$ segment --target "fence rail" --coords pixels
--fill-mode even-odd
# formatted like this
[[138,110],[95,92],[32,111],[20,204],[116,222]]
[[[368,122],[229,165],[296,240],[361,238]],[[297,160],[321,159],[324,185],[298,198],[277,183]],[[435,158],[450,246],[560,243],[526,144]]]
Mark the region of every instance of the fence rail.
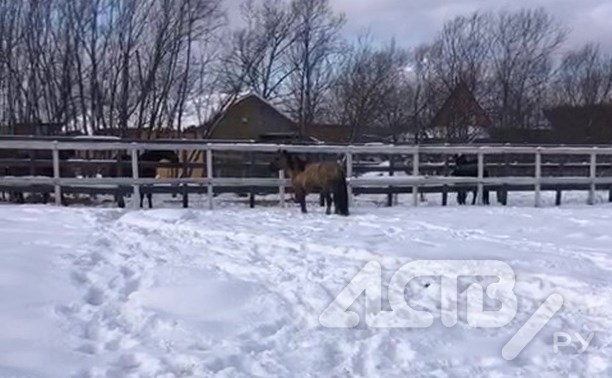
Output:
[[[419,204],[418,192],[427,188],[436,187],[445,192],[451,187],[476,186],[478,203],[483,203],[483,194],[486,189],[506,186],[523,187],[528,186],[533,188],[536,206],[540,206],[542,189],[551,185],[589,187],[589,203],[594,203],[595,190],[607,186],[612,190],[612,177],[598,177],[597,169],[610,168],[610,164],[598,162],[598,156],[612,156],[612,146],[569,147],[565,146],[514,146],[510,145],[490,146],[454,145],[296,145],[239,143],[210,143],[206,141],[165,141],[145,142],[93,140],[22,140],[0,139],[0,150],[47,150],[52,152],[53,177],[0,177],[0,187],[36,186],[52,186],[56,203],[60,205],[62,187],[131,186],[135,196],[139,194],[142,186],[156,185],[187,186],[192,185],[205,186],[209,201],[209,208],[213,207],[213,196],[215,188],[244,187],[278,188],[281,204],[285,203],[285,189],[290,183],[282,175],[277,178],[231,177],[214,177],[214,153],[222,152],[274,153],[281,149],[295,153],[340,155],[345,157],[350,199],[354,190],[372,188],[410,188],[415,206]],[[137,155],[144,150],[181,150],[202,151],[206,156],[204,162],[196,165],[201,168],[206,167],[206,177],[194,178],[151,179],[138,177],[140,163]],[[131,166],[131,177],[93,178],[78,178],[60,177],[62,164],[68,165],[85,164],[86,160],[68,161],[60,160],[60,151],[66,150],[93,151],[119,150],[128,152],[131,158],[123,163]],[[412,175],[370,178],[352,177],[357,168],[354,163],[356,155],[408,156],[412,161]],[[477,157],[478,166],[477,177],[423,176],[422,172],[436,165],[422,161],[421,157],[428,154],[441,155],[472,154]],[[533,177],[506,176],[502,177],[485,177],[485,156],[505,154],[533,155]],[[575,167],[589,167],[588,177],[544,177],[541,170],[552,165],[541,160],[547,155],[587,156],[588,162],[557,164],[560,168]],[[6,163],[22,164],[12,159],[6,159]],[[184,163],[179,168],[194,164]],[[29,163],[38,164],[33,158]],[[401,167],[409,171],[410,166]],[[102,160],[94,163],[102,165]],[[392,166],[389,173],[394,174]]]
[[310,145],[257,144],[253,143],[212,143],[204,141],[200,142],[191,140],[146,142],[116,141],[97,140],[93,141],[25,140],[13,140],[1,139],[0,144],[0,149],[45,150],[86,150],[93,151],[116,150],[195,150],[210,151],[275,152],[281,149],[296,153],[347,154],[369,154],[406,155],[418,153],[423,154],[440,154],[444,155],[465,154],[482,154],[486,155],[507,154],[534,154],[539,153],[543,155],[612,155],[612,146],[573,147],[569,146],[557,146],[553,147],[504,145],[494,146],[452,145]]

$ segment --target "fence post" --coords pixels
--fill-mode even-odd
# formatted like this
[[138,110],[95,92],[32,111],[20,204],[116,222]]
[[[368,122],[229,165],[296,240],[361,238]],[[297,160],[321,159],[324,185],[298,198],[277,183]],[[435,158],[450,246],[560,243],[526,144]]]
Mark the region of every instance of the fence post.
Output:
[[[448,204],[448,198],[449,186],[446,184],[444,184],[442,190],[442,206],[446,207]],[[450,174],[449,160],[447,156],[443,154],[444,158],[444,167],[442,172],[443,176],[448,177]]]
[[[498,192],[498,197],[502,198],[498,198],[498,202],[501,202],[503,206],[507,206],[508,204],[508,197],[509,195],[508,184],[503,184],[500,192]],[[508,153],[504,153],[504,176],[507,177],[511,176],[510,161],[510,157]]]
[[[253,172],[253,167],[255,164],[255,156],[253,152],[249,152],[249,159],[250,163],[248,169],[247,168],[248,176],[252,178]],[[255,208],[255,188],[250,186],[249,191],[249,204],[250,208]]]
[[346,176],[347,182],[348,202],[350,207],[352,207],[354,199],[353,198],[352,178],[353,176],[353,161],[352,146],[348,146],[346,154]]
[[[320,207],[325,207],[326,205],[326,199],[323,193],[320,193],[319,196],[319,203]],[[320,162],[324,161],[324,156],[321,156],[323,155],[319,153],[317,156],[317,161]]]
[[[389,177],[394,177],[394,159],[395,155],[391,154],[389,156]],[[393,186],[389,186],[389,191],[387,197],[387,202],[388,207],[392,207],[393,205],[393,200],[394,196],[393,191]]]
[[214,206],[213,201],[214,192],[213,183],[213,156],[212,147],[210,143],[208,143],[206,151],[206,170],[208,182],[207,183],[207,187],[208,205],[210,210],[213,210]]
[[537,150],[535,160],[535,181],[536,179],[535,188],[535,207],[541,207],[541,188],[542,164],[542,160],[541,147],[538,147]]
[[[558,174],[556,175],[562,175],[562,172],[566,171],[565,170],[565,163],[567,159],[565,155],[563,155],[560,160],[559,167],[559,172],[555,172]],[[557,189],[556,192],[555,206],[561,206],[562,202],[563,194],[561,189]]]
[[596,149],[598,148],[594,146],[593,151],[590,155],[590,180],[591,180],[589,193],[588,200],[588,205],[595,205],[596,189],[596,183],[595,183],[597,175],[597,154]]
[[[138,151],[136,143],[132,143],[131,154],[132,178],[135,179],[139,179],[138,155]],[[132,206],[135,208],[139,208],[140,195],[140,185],[133,183],[133,199]]]
[[62,205],[62,200],[61,187],[59,183],[60,177],[60,162],[59,155],[58,142],[54,140],[52,154],[53,164],[54,188],[55,205],[60,206]]
[[[188,208],[189,206],[189,193],[188,184],[183,184],[182,187],[182,204],[183,208]],[[187,165],[188,163],[187,152],[184,150],[181,151],[182,161],[182,168],[183,174],[181,175],[185,178],[189,178],[187,176],[188,170]]]
[[[124,150],[117,150],[116,164],[115,171],[116,177],[123,177],[123,160]],[[115,197],[115,200],[120,208],[125,208],[125,201],[124,197],[123,188],[121,185],[117,185]]]
[[282,168],[279,172],[278,177],[280,181],[279,186],[279,190],[280,204],[281,208],[285,208],[286,207],[285,198],[285,184],[284,182],[285,178],[284,171]]
[[483,152],[479,150],[478,155],[478,174],[477,197],[477,202],[480,206],[484,204],[484,182],[483,184],[484,176],[484,154]]
[[[416,180],[420,174],[420,164],[419,159],[420,157],[419,148],[417,144],[415,152],[413,154],[413,169],[412,174],[414,179]],[[413,200],[413,206],[415,207],[419,206],[419,189],[418,185],[416,185],[412,187]]]

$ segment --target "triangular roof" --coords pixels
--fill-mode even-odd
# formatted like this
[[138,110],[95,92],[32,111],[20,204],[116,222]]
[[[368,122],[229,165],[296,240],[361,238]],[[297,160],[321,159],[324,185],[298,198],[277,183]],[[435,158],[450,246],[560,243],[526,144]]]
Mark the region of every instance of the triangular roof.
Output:
[[478,102],[472,92],[464,82],[460,82],[453,90],[440,109],[436,114],[430,124],[431,128],[450,125],[457,115],[464,117],[471,115],[475,116],[476,125],[472,125],[482,128],[488,128],[492,126],[492,122],[490,118]]
[[227,115],[231,112],[233,108],[250,99],[255,99],[260,102],[264,104],[272,109],[277,113],[288,120],[288,121],[294,124],[296,123],[290,117],[280,110],[268,100],[264,98],[260,95],[256,93],[248,93],[239,98],[234,102],[225,110],[222,113],[214,122],[207,132],[207,136],[212,135],[220,123],[223,122]]

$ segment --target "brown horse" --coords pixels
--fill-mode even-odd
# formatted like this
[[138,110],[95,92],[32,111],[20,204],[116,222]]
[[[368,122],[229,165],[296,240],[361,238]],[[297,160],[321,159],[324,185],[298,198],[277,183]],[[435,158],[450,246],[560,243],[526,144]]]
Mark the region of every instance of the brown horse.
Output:
[[296,201],[300,203],[302,212],[307,214],[306,204],[305,200],[307,195],[315,191],[320,191],[326,202],[327,206],[326,214],[331,214],[331,206],[333,201],[335,209],[335,213],[345,216],[349,216],[348,195],[347,186],[345,173],[343,168],[339,163],[329,161],[317,163],[308,163],[296,156],[290,154],[286,151],[280,151],[275,160],[270,165],[270,169],[274,171],[284,170],[286,175],[291,179],[292,184],[296,197]]

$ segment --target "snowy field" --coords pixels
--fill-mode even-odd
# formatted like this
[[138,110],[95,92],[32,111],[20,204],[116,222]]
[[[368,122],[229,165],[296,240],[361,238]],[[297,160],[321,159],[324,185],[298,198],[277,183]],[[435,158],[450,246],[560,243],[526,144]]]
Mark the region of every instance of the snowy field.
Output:
[[[311,214],[301,215],[297,208],[259,207],[251,211],[241,203],[213,210],[164,208],[150,211],[0,205],[0,377],[473,377],[611,377],[612,367],[612,206],[602,202],[607,193],[600,193],[600,204],[594,207],[583,205],[583,197],[560,208],[531,209],[531,195],[511,207],[441,207],[437,206],[384,208],[362,198],[349,218],[326,217],[320,208],[310,204]],[[488,259],[506,261],[516,272],[519,315],[503,329],[470,329],[461,315],[458,326],[446,328],[438,320],[428,329],[371,329],[362,324],[354,329],[329,329],[319,325],[319,315],[357,272],[372,260],[388,266],[412,260]],[[565,306],[514,361],[503,360],[500,350],[552,292],[564,296]],[[410,303],[434,310],[439,304],[439,280],[426,278],[409,286],[405,294]],[[594,336],[587,350],[581,354],[579,341],[555,351],[553,341],[556,332]],[[362,298],[352,307],[359,313],[364,307]]]

